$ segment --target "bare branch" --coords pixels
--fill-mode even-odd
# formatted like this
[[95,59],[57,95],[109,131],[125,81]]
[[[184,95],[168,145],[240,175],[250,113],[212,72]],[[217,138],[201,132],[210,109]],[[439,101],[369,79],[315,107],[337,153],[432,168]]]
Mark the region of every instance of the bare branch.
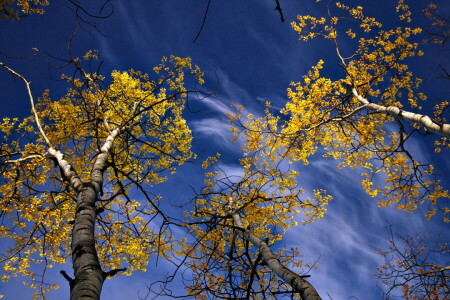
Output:
[[0,66],[1,66],[8,70],[12,75],[17,77],[23,81],[25,83],[29,98],[36,124],[41,135],[45,141],[48,147],[51,148],[53,147],[45,133],[43,129],[38,116],[35,108],[33,96],[31,91],[30,82],[26,80],[26,78],[9,67],[2,62],[0,62]]

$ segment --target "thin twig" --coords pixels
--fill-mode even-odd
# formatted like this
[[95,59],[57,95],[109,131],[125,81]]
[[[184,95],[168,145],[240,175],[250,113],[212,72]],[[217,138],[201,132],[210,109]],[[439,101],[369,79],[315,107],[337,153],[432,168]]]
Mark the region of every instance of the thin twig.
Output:
[[207,17],[210,5],[212,1],[213,0],[208,0],[208,3],[204,14],[202,23],[200,28],[196,36],[193,41],[193,43],[195,43],[202,31],[204,27],[206,21],[206,17]]

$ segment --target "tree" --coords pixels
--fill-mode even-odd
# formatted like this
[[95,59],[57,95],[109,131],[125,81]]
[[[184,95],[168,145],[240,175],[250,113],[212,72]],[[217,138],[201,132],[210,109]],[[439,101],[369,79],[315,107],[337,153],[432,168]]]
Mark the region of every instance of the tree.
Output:
[[[78,78],[64,77],[70,85],[66,96],[56,101],[51,100],[49,92],[45,93],[36,104],[33,98],[30,84],[25,77],[1,62],[1,66],[25,83],[30,100],[32,115],[22,120],[5,118],[0,126],[4,141],[1,148],[2,184],[0,188],[2,216],[1,237],[11,239],[14,243],[2,257],[7,273],[2,279],[20,275],[31,276],[30,286],[42,285],[34,297],[41,295],[54,287],[29,268],[33,264],[43,264],[44,271],[54,263],[62,263],[71,255],[74,272],[74,279],[62,271],[71,286],[71,299],[99,299],[103,281],[123,270],[130,274],[135,270],[144,270],[151,254],[161,254],[169,249],[168,234],[163,224],[159,230],[148,225],[160,212],[155,198],[147,191],[147,187],[165,181],[164,171],[174,172],[175,168],[193,157],[190,148],[192,136],[182,115],[188,92],[184,86],[185,77],[191,75],[201,82],[201,72],[189,60],[176,57],[163,58],[162,63],[154,68],[156,79],[152,79],[148,74],[132,70],[125,72],[113,71],[109,80],[96,73],[86,73],[81,67],[82,60],[91,60],[97,57],[91,50],[81,59],[71,60],[79,72]],[[133,199],[132,191],[137,191],[148,201],[145,205]]]
[[250,299],[277,299],[285,295],[306,300],[321,299],[316,290],[305,278],[310,275],[301,276],[288,267],[305,269],[309,267],[296,259],[300,252],[296,249],[278,249],[275,254],[269,245],[273,245],[282,238],[284,232],[298,223],[293,217],[301,213],[305,215],[304,223],[310,223],[322,217],[330,197],[320,190],[314,191],[314,197],[302,197],[302,190],[298,188],[296,181],[297,172],[282,167],[283,161],[269,161],[274,155],[248,152],[240,162],[243,174],[228,174],[221,168],[216,156],[204,162],[203,167],[215,166],[215,170],[207,173],[206,186],[194,199],[194,209],[190,216],[193,221],[186,224],[195,238],[194,243],[186,245],[182,253],[190,258],[186,263],[193,272],[193,280],[188,286],[188,293],[199,299],[215,298]]
[[396,238],[390,229],[389,231],[389,249],[385,251],[378,252],[385,258],[385,263],[379,267],[377,275],[389,288],[386,293],[387,299],[397,288],[402,290],[402,297],[406,299],[425,299],[429,300],[436,299],[446,299],[450,296],[449,277],[450,267],[446,261],[447,266],[439,264],[436,260],[448,254],[450,250],[447,243],[437,242],[430,245],[427,241],[427,237],[400,236]]
[[[326,157],[337,159],[339,168],[350,167],[361,171],[361,183],[369,196],[379,198],[379,207],[394,206],[410,213],[423,204],[429,206],[425,216],[429,219],[439,211],[445,222],[449,222],[448,214],[450,210],[445,203],[450,197],[449,192],[442,186],[431,164],[420,162],[408,148],[408,142],[417,134],[435,134],[435,153],[446,151],[450,148],[450,125],[447,120],[449,101],[442,101],[435,104],[433,115],[428,115],[429,110],[419,104],[428,98],[420,89],[421,79],[415,77],[409,67],[410,62],[424,55],[419,37],[423,32],[422,28],[413,26],[411,9],[401,0],[395,6],[399,22],[388,30],[375,18],[366,14],[362,6],[351,7],[341,3],[328,2],[326,15],[318,17],[302,15],[291,25],[303,41],[321,37],[329,41],[335,50],[337,61],[342,69],[342,77],[331,79],[323,75],[325,63],[321,60],[298,82],[292,84],[287,93],[289,99],[283,108],[277,112],[267,101],[265,116],[257,118],[250,114],[245,121],[238,106],[235,115],[230,116],[237,137],[244,136],[246,151],[256,151],[270,156],[276,153],[277,157],[272,160],[287,159],[308,164],[312,156],[320,151]],[[403,278],[404,298],[414,294],[420,298],[423,290],[430,292],[426,282],[416,281],[413,287],[407,286],[412,274],[405,274],[411,270],[393,272],[394,267],[388,263],[390,275],[380,275],[392,289],[399,285],[394,278]],[[446,297],[449,276],[440,274],[449,267],[436,267],[423,276],[439,285],[435,290],[442,297]],[[445,43],[448,31],[441,29],[446,27],[445,18],[433,16],[429,11],[437,8],[434,4],[427,7],[426,13],[442,33],[434,34],[439,45]],[[407,256],[395,261],[402,266],[409,263]],[[430,251],[409,245],[409,252],[420,249],[419,254]],[[421,263],[414,262],[419,268]],[[393,256],[388,259],[392,263]]]
[[[419,27],[411,28],[411,10],[402,0],[396,7],[401,26],[393,29],[383,29],[382,24],[372,17],[366,16],[361,6],[352,8],[338,2],[335,6],[345,14],[332,14],[331,2],[328,6],[328,17],[298,16],[298,22],[291,24],[303,41],[322,36],[333,44],[344,75],[341,79],[335,80],[324,77],[321,73],[325,63],[320,60],[300,82],[292,83],[288,91],[289,102],[275,115],[268,102],[265,117],[240,122],[240,116],[231,120],[243,131],[250,150],[263,149],[267,145],[278,148],[282,155],[307,164],[309,158],[322,146],[325,152],[325,156],[340,160],[339,167],[362,168],[362,185],[371,197],[380,196],[380,206],[396,205],[400,209],[410,212],[414,210],[422,203],[429,203],[428,219],[436,213],[439,199],[449,199],[449,194],[434,176],[433,166],[418,162],[407,149],[407,141],[417,132],[433,133],[439,136],[435,142],[437,152],[449,147],[450,125],[446,123],[448,100],[436,104],[433,117],[419,112],[422,108],[420,101],[426,100],[426,95],[418,90],[422,79],[415,77],[408,67],[407,60],[424,55],[414,37],[423,31]],[[340,45],[342,30],[340,24],[349,20],[358,25],[359,30],[350,27],[345,33],[350,41],[355,41],[354,52],[344,55]],[[447,207],[439,207],[445,215],[450,211]],[[397,130],[387,129],[387,124],[395,125]],[[380,177],[384,177],[383,184],[379,184]]]

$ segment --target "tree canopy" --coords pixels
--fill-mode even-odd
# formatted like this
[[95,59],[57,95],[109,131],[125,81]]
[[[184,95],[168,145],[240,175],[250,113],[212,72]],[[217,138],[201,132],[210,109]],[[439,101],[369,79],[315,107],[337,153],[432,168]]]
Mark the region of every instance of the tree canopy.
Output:
[[[98,299],[112,288],[127,274],[143,280],[142,286],[127,287],[119,297],[188,297],[198,299],[320,299],[368,294],[374,298],[400,296],[406,299],[446,299],[450,292],[446,225],[449,221],[449,181],[445,178],[450,140],[447,58],[448,25],[445,6],[394,1],[375,7],[370,3],[307,1],[295,17],[289,13],[297,4],[274,1],[270,4],[232,2],[216,4],[208,0],[206,8],[171,0],[154,12],[155,6],[141,4],[105,2],[96,11],[88,4],[74,0],[62,5],[46,1],[2,1],[0,13],[11,34],[57,15],[68,47],[62,53],[49,28],[23,38],[8,36],[0,48],[3,82],[15,83],[5,89],[5,99],[18,107],[5,107],[0,126],[2,141],[0,151],[1,260],[5,285],[13,286],[17,277],[32,289],[33,299],[52,299],[60,286],[66,285],[64,297],[75,299]],[[379,290],[375,278],[370,290],[333,291],[340,277],[369,278],[377,269],[349,270],[352,260],[363,261],[365,257],[378,265]],[[189,12],[198,20],[194,45],[184,31],[189,27],[175,17]],[[332,248],[321,226],[353,254],[344,258],[344,252]],[[219,20],[231,17],[242,31],[231,36]],[[151,49],[153,63],[160,52],[167,52],[156,66],[140,60],[142,52]],[[289,48],[307,45],[301,58]],[[330,270],[320,274],[322,252]],[[263,12],[272,16],[252,27]],[[240,11],[254,8],[255,12],[245,19]],[[378,229],[363,227],[370,218]],[[154,16],[145,28],[146,16]],[[254,45],[261,46],[261,54],[255,51]],[[380,229],[390,223],[388,232]],[[254,57],[239,57],[254,52]],[[105,16],[105,6],[112,7]]]

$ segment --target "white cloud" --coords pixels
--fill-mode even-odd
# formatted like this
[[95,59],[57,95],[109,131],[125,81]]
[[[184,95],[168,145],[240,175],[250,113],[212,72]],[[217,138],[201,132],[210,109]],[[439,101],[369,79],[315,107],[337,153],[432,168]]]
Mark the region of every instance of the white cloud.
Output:
[[296,165],[300,172],[299,179],[300,185],[306,189],[305,196],[310,195],[310,191],[315,188],[326,188],[329,194],[334,195],[324,218],[306,226],[293,228],[285,235],[284,243],[291,247],[298,246],[303,255],[306,262],[312,262],[320,256],[319,269],[311,272],[311,281],[325,299],[328,293],[334,299],[349,299],[353,296],[359,299],[373,300],[382,298],[381,284],[374,275],[378,268],[383,262],[383,258],[376,254],[376,250],[383,250],[388,247],[386,226],[388,220],[393,226],[394,232],[399,233],[421,234],[433,232],[443,232],[442,228],[437,229],[435,224],[425,221],[423,213],[419,211],[411,215],[393,208],[386,208],[382,209],[377,206],[377,200],[367,195],[359,184],[360,174],[359,170],[346,168],[338,169],[334,160],[321,158],[313,160],[309,166]]
[[204,119],[193,121],[191,124],[193,131],[201,136],[208,138],[212,142],[217,142],[229,148],[234,148],[229,144],[234,144],[229,140],[232,136],[230,129],[230,124],[224,121],[217,118],[210,118],[208,119]]
[[200,101],[200,102],[208,107],[214,111],[217,112],[224,114],[228,113],[232,113],[231,105],[229,105],[223,104],[227,102],[222,100],[224,99],[218,99],[214,98],[214,99],[210,97],[211,98],[205,98]]

